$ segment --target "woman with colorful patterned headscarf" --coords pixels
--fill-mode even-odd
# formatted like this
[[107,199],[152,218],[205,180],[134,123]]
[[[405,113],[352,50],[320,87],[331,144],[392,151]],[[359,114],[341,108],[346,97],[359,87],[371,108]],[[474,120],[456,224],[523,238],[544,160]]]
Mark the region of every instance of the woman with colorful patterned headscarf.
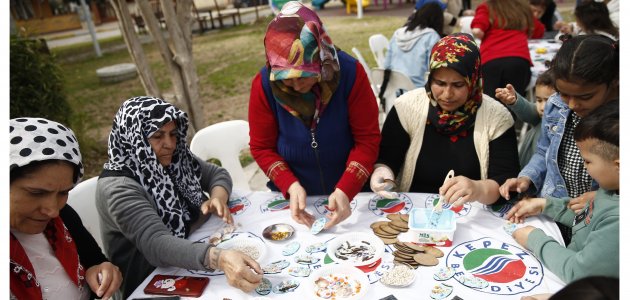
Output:
[[[458,206],[470,201],[477,201],[489,205],[500,199],[499,186],[508,178],[519,171],[518,153],[512,117],[504,106],[483,93],[479,50],[472,36],[461,32],[443,37],[432,49],[429,65],[430,73],[426,86],[407,93],[398,98],[394,107],[388,115],[383,128],[379,156],[371,182],[372,190],[388,198],[396,196],[385,189],[387,180],[396,178],[401,192],[438,193],[445,196],[445,201]],[[450,169],[458,176],[443,183],[443,179]]]
[[123,278],[118,268],[107,260],[97,243],[84,226],[78,214],[67,204],[68,193],[83,175],[83,167],[77,139],[70,129],[56,122],[40,118],[18,118],[10,120],[10,287],[11,299],[89,299],[94,297],[109,299],[118,289]]
[[316,13],[298,2],[292,1],[284,5],[279,15],[270,22],[264,40],[267,64],[256,76],[252,83],[249,108],[250,146],[252,154],[260,167],[270,179],[268,187],[275,191],[281,191],[289,201],[293,220],[311,227],[315,217],[305,211],[306,195],[328,195],[328,222],[324,228],[329,228],[344,220],[351,214],[350,202],[362,188],[372,170],[376,158],[380,136],[378,124],[378,107],[365,72],[359,62],[334,46]]
[[[125,278],[123,285],[124,298],[128,297],[157,266],[172,266],[195,270],[218,269],[224,270],[230,284],[248,292],[260,284],[262,271],[256,261],[238,251],[218,249],[207,243],[196,243],[186,239],[192,231],[205,222],[211,213],[215,213],[227,223],[232,223],[232,218],[227,204],[232,187],[232,181],[227,171],[219,166],[205,162],[192,154],[186,143],[188,120],[186,113],[161,99],[149,97],[135,97],[124,102],[115,116],[108,144],[108,160],[98,181],[96,195],[96,203],[101,219],[101,225],[107,255],[121,268]],[[208,192],[209,198],[204,195],[203,191]],[[258,274],[253,273],[251,269],[257,270]]]

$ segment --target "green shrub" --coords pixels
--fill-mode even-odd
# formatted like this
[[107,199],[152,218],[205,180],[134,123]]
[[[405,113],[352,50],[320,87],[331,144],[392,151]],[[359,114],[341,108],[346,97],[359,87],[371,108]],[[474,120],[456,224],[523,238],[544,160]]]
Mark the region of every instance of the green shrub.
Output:
[[71,110],[63,92],[63,82],[62,73],[53,56],[49,54],[46,45],[38,40],[31,40],[12,36],[10,44],[10,118],[25,117],[40,117],[45,118],[69,125]]

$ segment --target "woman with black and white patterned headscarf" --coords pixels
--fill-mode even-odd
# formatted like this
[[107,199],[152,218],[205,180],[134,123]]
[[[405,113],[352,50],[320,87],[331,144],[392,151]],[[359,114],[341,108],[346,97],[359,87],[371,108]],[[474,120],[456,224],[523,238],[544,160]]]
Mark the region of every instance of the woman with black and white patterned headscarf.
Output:
[[[150,97],[135,97],[124,102],[115,116],[108,144],[108,160],[99,179],[97,189],[97,208],[102,219],[102,231],[107,253],[122,269],[125,280],[123,284],[124,297],[128,297],[143,280],[158,266],[174,266],[189,269],[223,269],[230,284],[250,292],[260,283],[261,276],[251,272],[250,267],[262,274],[260,267],[253,259],[237,251],[223,251],[204,243],[195,243],[185,239],[195,228],[206,220],[209,213],[216,213],[227,223],[233,223],[227,204],[232,187],[232,182],[227,170],[206,162],[194,156],[186,144],[188,121],[186,113],[161,99]],[[209,192],[210,198],[204,196],[203,191]]]
[[121,274],[116,266],[107,261],[97,243],[84,226],[76,212],[66,204],[69,192],[83,175],[83,167],[77,139],[70,129],[56,122],[40,118],[18,118],[10,120],[10,287],[11,299],[88,299],[91,289],[99,298],[108,299],[119,287],[122,280]]

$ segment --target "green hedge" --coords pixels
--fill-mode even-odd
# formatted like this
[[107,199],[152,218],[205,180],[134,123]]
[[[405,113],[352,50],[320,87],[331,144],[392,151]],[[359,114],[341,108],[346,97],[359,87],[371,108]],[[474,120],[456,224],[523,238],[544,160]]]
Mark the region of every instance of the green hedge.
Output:
[[12,36],[10,46],[10,118],[25,117],[42,117],[65,124],[69,124],[71,113],[71,109],[63,92],[63,82],[62,73],[54,58],[49,52],[45,43],[38,40],[31,40]]

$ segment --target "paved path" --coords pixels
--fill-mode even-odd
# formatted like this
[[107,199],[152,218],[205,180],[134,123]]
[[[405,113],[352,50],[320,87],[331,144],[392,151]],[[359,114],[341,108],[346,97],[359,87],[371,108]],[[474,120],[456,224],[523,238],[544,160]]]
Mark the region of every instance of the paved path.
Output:
[[[46,40],[49,48],[54,48],[83,43],[92,43],[92,38],[91,36],[86,26],[86,28],[61,32],[41,35],[40,37]],[[102,40],[114,37],[120,37],[121,33],[117,22],[110,22],[101,24],[95,26],[97,40]],[[241,19],[244,25],[255,21],[255,14],[253,10],[247,9],[241,13]],[[259,6],[259,17],[263,18],[271,14],[271,11],[268,6]],[[143,42],[152,40],[147,33],[146,35],[141,35]],[[226,27],[231,26],[231,20],[223,20]],[[198,26],[197,22],[193,22],[193,31],[198,30]],[[215,24],[219,24],[218,23],[215,19]]]

